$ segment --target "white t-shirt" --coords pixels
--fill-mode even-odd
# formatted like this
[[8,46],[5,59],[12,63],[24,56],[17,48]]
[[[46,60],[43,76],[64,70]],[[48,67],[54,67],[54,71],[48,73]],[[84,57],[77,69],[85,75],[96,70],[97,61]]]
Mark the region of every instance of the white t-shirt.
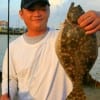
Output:
[[[16,100],[14,99],[16,92],[17,94],[18,100],[65,100],[65,98],[69,95],[73,88],[72,83],[70,80],[70,79],[64,71],[63,67],[60,64],[57,56],[55,50],[55,42],[58,35],[58,31],[50,29],[46,36],[42,39],[36,43],[32,44],[31,42],[31,44],[25,41],[23,35],[18,38],[12,42],[10,44],[9,55],[10,79],[10,90],[11,100]],[[3,63],[3,75],[2,90],[2,94],[8,93],[7,92],[7,57],[7,52],[6,52]]]

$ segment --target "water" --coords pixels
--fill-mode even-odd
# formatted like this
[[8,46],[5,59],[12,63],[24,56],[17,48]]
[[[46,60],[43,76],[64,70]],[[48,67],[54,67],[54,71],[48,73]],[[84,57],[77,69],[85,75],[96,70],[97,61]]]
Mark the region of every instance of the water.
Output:
[[[100,46],[98,49],[98,57],[91,71],[90,70],[90,74],[94,77],[93,78],[100,81]],[[2,64],[5,51],[7,47],[7,35],[0,35],[0,70],[2,70]],[[10,41],[14,40],[15,38],[19,36],[20,35],[10,35]]]
[[[5,35],[0,35],[0,71],[2,68],[2,64],[5,51],[8,46],[8,41],[7,37],[9,36]],[[10,35],[9,38],[10,36],[9,40],[10,38],[10,42],[19,36],[20,35]]]
[[100,83],[100,46],[98,49],[98,56],[96,61],[93,67],[90,72],[90,73],[94,79],[98,80]]

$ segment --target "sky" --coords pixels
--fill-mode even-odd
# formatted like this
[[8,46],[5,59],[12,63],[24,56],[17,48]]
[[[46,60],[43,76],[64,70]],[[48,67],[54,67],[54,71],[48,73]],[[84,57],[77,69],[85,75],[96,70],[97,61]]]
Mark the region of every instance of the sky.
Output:
[[[68,8],[70,5],[71,1],[73,1],[73,0],[49,0],[51,5],[50,8],[51,12],[50,17],[48,22],[48,26],[52,27],[57,28],[64,22],[64,18],[65,19],[67,14]],[[19,13],[20,5],[21,0],[10,0],[10,26],[13,27],[23,27],[25,26],[18,13]],[[91,10],[95,10],[99,11],[100,7],[100,0],[74,0],[75,4],[78,5],[76,4],[80,4],[83,8],[86,11]],[[0,6],[0,20],[6,20],[7,22],[8,12],[8,0],[0,0],[1,1]]]

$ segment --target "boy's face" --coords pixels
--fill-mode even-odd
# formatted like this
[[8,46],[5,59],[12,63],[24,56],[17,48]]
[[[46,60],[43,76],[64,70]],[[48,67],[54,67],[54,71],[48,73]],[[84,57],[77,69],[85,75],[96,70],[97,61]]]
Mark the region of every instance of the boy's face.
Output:
[[50,11],[50,9],[48,5],[39,4],[35,4],[37,5],[34,5],[34,7],[30,9],[24,9],[23,7],[23,9],[19,11],[19,13],[21,17],[24,21],[29,31],[31,29],[32,30],[36,29],[35,30],[37,29],[38,30],[42,29],[47,28],[47,23]]

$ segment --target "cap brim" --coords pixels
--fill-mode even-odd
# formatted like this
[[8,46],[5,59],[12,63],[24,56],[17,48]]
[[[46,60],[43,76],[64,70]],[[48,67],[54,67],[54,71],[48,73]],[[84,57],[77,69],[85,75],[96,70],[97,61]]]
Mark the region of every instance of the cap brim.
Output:
[[25,4],[23,8],[28,9],[32,9],[34,6],[35,5],[39,3],[46,5],[47,5],[51,6],[50,5],[48,1],[42,1],[38,0],[36,1],[32,0],[32,2],[26,4],[26,6]]

